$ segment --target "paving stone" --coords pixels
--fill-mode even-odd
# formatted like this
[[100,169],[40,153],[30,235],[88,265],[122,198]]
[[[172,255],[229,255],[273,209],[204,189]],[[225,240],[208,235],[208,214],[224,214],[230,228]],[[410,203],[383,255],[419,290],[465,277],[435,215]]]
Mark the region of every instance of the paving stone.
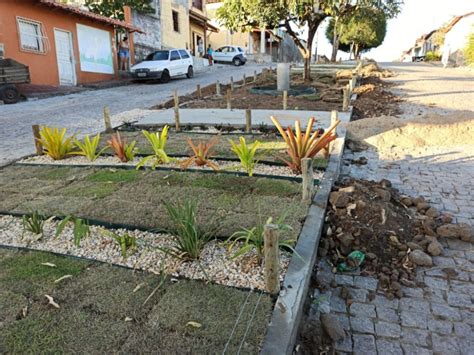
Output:
[[338,296],[332,294],[330,303],[331,311],[336,312],[343,312],[343,313],[347,312],[347,309],[345,300],[344,300]]
[[463,293],[453,292],[448,292],[447,294],[447,298],[448,304],[452,306],[463,307],[473,307],[473,304],[471,300],[471,296],[467,294]]
[[470,324],[468,325],[474,326],[474,312],[464,311],[465,312],[461,312],[462,320],[465,324]]
[[428,331],[424,330],[409,328],[402,327],[402,335],[401,342],[404,343],[408,343],[422,346],[427,347],[428,345],[428,341],[429,335]]
[[429,302],[422,300],[414,298],[402,298],[400,301],[400,309],[403,310],[421,312],[428,313],[430,308],[429,306]]
[[474,340],[472,336],[468,338],[463,338],[457,339],[457,340],[461,354],[464,355],[470,355],[474,354],[474,350],[473,352],[474,346]]
[[365,289],[371,291],[376,291],[378,283],[377,279],[373,278],[374,277],[355,276],[354,279],[354,285],[360,288]]
[[428,329],[431,331],[444,335],[450,335],[452,332],[453,326],[451,322],[449,321],[442,320],[431,318],[432,319],[428,319]]
[[432,351],[421,347],[416,345],[410,344],[406,344],[402,343],[401,346],[405,354],[406,355],[429,355],[434,353]]
[[424,298],[427,300],[437,303],[444,303],[446,298],[445,295],[446,291],[435,289],[425,288],[424,291]]
[[375,305],[365,304],[355,302],[351,304],[350,309],[350,314],[356,316],[363,316],[373,318],[377,317],[376,316],[375,309]]
[[337,313],[333,315],[338,319],[338,320],[343,328],[348,331],[350,331],[350,328],[349,317],[347,314]]
[[460,352],[458,343],[456,338],[452,337],[444,337],[439,335],[433,332],[432,337],[432,348],[434,353],[441,354],[459,354]]
[[358,333],[362,333],[373,334],[375,333],[373,320],[367,317],[359,316],[357,317],[350,317],[350,323],[352,331]]
[[376,310],[377,316],[380,320],[384,321],[393,322],[399,322],[399,316],[396,310],[390,308],[386,308],[382,306],[376,306]]
[[431,306],[432,311],[433,315],[440,317],[438,318],[454,321],[459,321],[461,320],[461,316],[458,310],[457,309],[445,304],[437,303],[432,303]]
[[418,328],[425,329],[427,328],[427,313],[423,312],[409,311],[401,311],[400,315],[401,321],[402,326]]
[[388,355],[403,355],[403,352],[400,343],[396,341],[391,341],[384,339],[377,339],[376,343],[377,349],[379,354],[383,355],[387,354]]
[[473,332],[471,326],[468,324],[460,322],[455,322],[454,325],[454,330],[455,334],[459,337],[471,337],[473,336]]
[[400,336],[401,328],[400,330],[400,325],[393,323],[392,323],[380,321],[375,324],[376,335],[379,337],[380,336],[390,338],[399,338]]
[[446,240],[450,249],[457,250],[467,251],[471,249],[472,247],[471,243],[465,242],[458,239],[450,238]]
[[368,355],[377,354],[374,336],[371,335],[355,334],[353,336],[354,347],[353,348],[354,354]]
[[335,280],[337,284],[337,285],[352,286],[353,286],[354,282],[354,280],[352,276],[346,275],[336,274],[335,276]]
[[364,289],[359,289],[351,288],[349,291],[350,296],[353,301],[364,303],[367,301],[368,291]]
[[465,293],[470,295],[474,294],[474,285],[473,283],[469,283],[456,280],[451,280],[450,283],[450,285],[453,291],[458,292]]
[[453,258],[444,257],[440,256],[434,256],[436,257],[432,257],[433,263],[433,264],[437,266],[448,267],[455,267],[456,265],[453,259]]
[[377,294],[371,303],[376,305],[377,306],[395,309],[398,309],[399,305],[399,301],[397,298],[389,299],[384,295],[381,295]]
[[448,288],[448,283],[446,279],[439,278],[437,277],[425,276],[424,281],[425,285],[431,289],[436,289],[447,290]]
[[402,286],[402,289],[401,289],[405,297],[423,298],[424,296],[424,294],[423,289],[419,288],[417,288]]
[[352,340],[351,336],[348,336],[348,335],[343,339],[334,343],[334,346],[336,351],[347,352],[352,352],[353,347]]

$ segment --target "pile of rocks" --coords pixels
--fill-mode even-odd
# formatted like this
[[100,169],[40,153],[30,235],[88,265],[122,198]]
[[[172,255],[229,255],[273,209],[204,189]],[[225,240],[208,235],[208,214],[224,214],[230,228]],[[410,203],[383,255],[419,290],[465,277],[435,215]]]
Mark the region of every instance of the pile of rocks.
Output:
[[397,190],[392,188],[389,181],[372,182],[351,179],[336,185],[330,196],[330,208],[327,213],[325,226],[318,253],[321,257],[328,256],[335,269],[342,262],[347,260],[347,255],[356,250],[364,252],[366,257],[365,262],[356,273],[377,276],[379,280],[379,288],[386,291],[388,295],[402,296],[401,286],[415,286],[415,266],[432,266],[432,256],[440,256],[443,252],[443,246],[448,238],[458,238],[472,243],[473,234],[469,224],[452,224],[452,215],[441,214],[421,197],[413,198],[399,194]]

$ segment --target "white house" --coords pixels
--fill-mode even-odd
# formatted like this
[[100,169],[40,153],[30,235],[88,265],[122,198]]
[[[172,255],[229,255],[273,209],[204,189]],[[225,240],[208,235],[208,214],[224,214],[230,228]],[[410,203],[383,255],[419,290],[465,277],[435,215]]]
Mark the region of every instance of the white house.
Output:
[[469,35],[474,32],[474,12],[471,12],[464,15],[455,17],[447,27],[444,42],[444,46],[449,46],[451,54],[450,57],[450,62],[457,65],[464,65],[464,58],[463,51],[467,44]]

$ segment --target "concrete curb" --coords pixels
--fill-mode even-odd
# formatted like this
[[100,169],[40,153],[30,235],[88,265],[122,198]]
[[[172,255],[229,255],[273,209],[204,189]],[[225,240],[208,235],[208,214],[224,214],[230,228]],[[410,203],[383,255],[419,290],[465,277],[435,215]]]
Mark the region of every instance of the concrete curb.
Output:
[[[279,297],[276,302],[260,354],[270,355],[281,354],[293,354],[293,352],[306,299],[313,267],[317,257],[318,246],[324,223],[324,219],[329,196],[334,182],[338,179],[342,160],[346,135],[346,128],[339,125],[337,132],[339,137],[334,141],[329,163],[318,190],[313,199],[306,219],[302,229],[295,249],[298,255],[293,255],[288,268]],[[352,115],[352,107],[349,107],[349,119],[342,122],[347,123]]]

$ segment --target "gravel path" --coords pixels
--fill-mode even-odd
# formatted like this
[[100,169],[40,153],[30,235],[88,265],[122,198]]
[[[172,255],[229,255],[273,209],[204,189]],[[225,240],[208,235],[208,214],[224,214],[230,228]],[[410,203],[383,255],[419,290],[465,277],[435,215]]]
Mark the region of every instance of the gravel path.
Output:
[[[79,134],[94,133],[103,129],[103,106],[108,105],[113,116],[131,110],[137,112],[170,99],[174,90],[178,90],[179,94],[190,93],[195,90],[198,83],[202,87],[214,83],[217,79],[222,83],[229,82],[232,75],[235,80],[240,80],[243,75],[251,76],[255,70],[259,72],[263,69],[263,65],[251,64],[239,67],[228,65],[219,65],[209,72],[197,74],[193,79],[176,79],[167,84],[157,84],[149,83],[98,90],[94,90],[73,94],[23,102],[12,105],[0,105],[0,165],[34,151],[31,129],[32,124],[45,124],[68,128],[70,132]],[[112,120],[114,124],[120,124],[123,114]]]

